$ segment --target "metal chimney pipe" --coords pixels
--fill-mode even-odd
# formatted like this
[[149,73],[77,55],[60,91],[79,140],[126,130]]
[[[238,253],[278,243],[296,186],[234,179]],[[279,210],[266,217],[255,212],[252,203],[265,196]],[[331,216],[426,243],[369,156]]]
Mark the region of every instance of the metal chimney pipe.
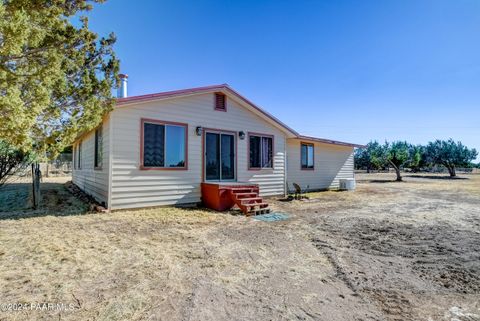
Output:
[[117,98],[123,98],[127,97],[127,87],[128,75],[126,74],[119,74],[120,81],[120,85],[117,91]]

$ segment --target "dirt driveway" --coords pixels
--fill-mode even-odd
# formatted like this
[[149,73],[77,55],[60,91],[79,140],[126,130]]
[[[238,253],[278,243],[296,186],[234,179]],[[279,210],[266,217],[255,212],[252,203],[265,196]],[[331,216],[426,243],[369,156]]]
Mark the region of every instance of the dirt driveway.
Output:
[[67,311],[0,311],[0,320],[24,319],[99,320],[480,320],[480,174],[466,179],[448,180],[431,177],[406,177],[403,183],[389,182],[394,177],[377,175],[359,177],[358,189],[354,192],[327,192],[311,194],[308,201],[271,201],[274,209],[291,214],[289,221],[264,222],[237,215],[221,214],[203,210],[182,210],[170,208],[97,214],[60,216],[52,210],[51,216],[26,216],[22,219],[15,219],[5,214],[0,222],[0,303],[45,302],[70,304],[73,308]]
[[[375,318],[397,320],[480,320],[480,177],[471,175],[468,179],[446,180],[440,176],[406,177],[404,183],[390,182],[391,175],[377,175],[373,176],[365,175],[358,177],[360,188],[353,194],[331,192],[318,194],[316,198],[302,206],[301,217],[307,221],[308,225],[315,228],[313,240],[319,251],[325,254],[335,269],[335,277],[343,281],[355,296],[368,304],[368,311],[378,310]],[[320,215],[310,215],[312,210]]]

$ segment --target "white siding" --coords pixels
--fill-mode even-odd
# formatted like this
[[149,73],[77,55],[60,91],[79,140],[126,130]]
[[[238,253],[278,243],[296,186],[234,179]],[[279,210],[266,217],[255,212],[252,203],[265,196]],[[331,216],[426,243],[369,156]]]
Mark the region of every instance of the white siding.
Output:
[[308,189],[312,190],[333,188],[334,189],[339,187],[339,179],[344,178],[354,178],[354,172],[353,147],[341,146],[314,142],[314,170],[301,170],[300,155],[300,147],[301,141],[297,139],[287,139],[287,181],[290,190],[293,190],[292,183],[297,183],[304,189]]
[[[108,190],[109,156],[109,130],[110,122],[107,118],[103,123],[102,133],[103,137],[103,146],[102,169],[94,169],[94,157],[95,135],[95,129],[83,136],[81,140],[77,140],[74,146],[74,150],[75,164],[77,164],[77,168],[73,169],[72,178],[73,183],[80,187],[84,192],[92,196],[100,203],[104,203],[108,206]],[[77,158],[78,160],[77,148],[80,141],[82,142],[81,163],[81,169],[78,169]]]
[[[111,205],[112,209],[129,208],[199,202],[203,168],[202,161],[202,142],[203,138],[196,135],[194,129],[198,126],[233,131],[255,132],[274,135],[274,169],[248,170],[248,135],[244,140],[240,140],[237,133],[237,181],[259,183],[262,196],[284,194],[285,166],[285,134],[248,110],[240,103],[227,96],[227,112],[214,110],[214,93],[206,93],[153,102],[139,103],[129,106],[116,108],[110,115],[112,124],[112,151],[112,180]],[[141,118],[145,118],[184,123],[188,123],[188,170],[140,170],[140,124]]]

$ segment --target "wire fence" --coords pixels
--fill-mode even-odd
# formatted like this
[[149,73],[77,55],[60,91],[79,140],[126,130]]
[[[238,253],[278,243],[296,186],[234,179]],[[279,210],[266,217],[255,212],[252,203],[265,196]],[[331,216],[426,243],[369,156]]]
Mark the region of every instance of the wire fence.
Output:
[[[42,173],[42,177],[66,177],[72,175],[73,162],[72,164],[72,154],[60,154],[57,159],[46,162],[39,162],[39,169]],[[14,176],[25,177],[32,177],[32,171],[28,168],[17,172]]]
[[61,154],[57,159],[44,163],[40,163],[40,169],[42,172],[44,177],[51,177],[68,176],[72,176],[72,166],[73,168],[72,159],[72,154]]

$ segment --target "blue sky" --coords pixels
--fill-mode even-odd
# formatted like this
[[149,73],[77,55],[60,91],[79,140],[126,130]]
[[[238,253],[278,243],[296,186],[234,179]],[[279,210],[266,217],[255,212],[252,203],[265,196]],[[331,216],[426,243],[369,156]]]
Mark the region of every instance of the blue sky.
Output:
[[177,1],[139,1],[111,0],[104,4],[96,5],[89,15],[91,28],[103,36],[112,31],[119,37],[115,49],[121,61],[122,71],[129,74],[129,96],[205,85],[227,83],[251,100],[303,134],[364,144],[371,140],[406,140],[413,143],[425,143],[431,140],[453,138],[480,151],[480,0],[412,0],[250,1]]

